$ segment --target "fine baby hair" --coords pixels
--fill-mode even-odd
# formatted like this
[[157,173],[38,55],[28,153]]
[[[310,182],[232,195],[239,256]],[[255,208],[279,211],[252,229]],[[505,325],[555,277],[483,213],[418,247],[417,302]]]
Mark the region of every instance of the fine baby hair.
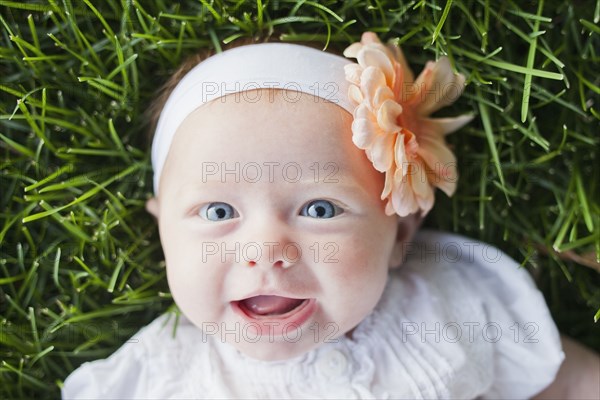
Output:
[[453,196],[458,178],[455,158],[444,137],[465,125],[472,117],[432,118],[431,114],[455,101],[463,91],[464,77],[454,72],[447,57],[429,63],[415,79],[398,45],[381,43],[374,33],[367,32],[339,56],[296,44],[270,43],[241,46],[209,57],[186,72],[164,102],[153,140],[154,196],[148,203],[148,210],[157,218],[171,293],[182,315],[179,321],[161,315],[108,359],[84,364],[65,381],[63,397],[190,398],[522,398],[534,396],[553,381],[563,358],[559,337],[543,299],[528,275],[499,250],[467,238],[431,231],[415,232],[422,217],[432,209],[436,187]]

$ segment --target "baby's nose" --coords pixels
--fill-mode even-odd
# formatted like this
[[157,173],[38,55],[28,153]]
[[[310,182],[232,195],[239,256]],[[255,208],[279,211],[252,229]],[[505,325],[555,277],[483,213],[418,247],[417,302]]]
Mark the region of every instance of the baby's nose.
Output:
[[299,261],[302,251],[298,243],[292,241],[292,229],[284,221],[278,221],[275,217],[268,220],[264,220],[252,226],[249,230],[250,235],[253,239],[253,251],[249,251],[245,252],[244,256],[246,264],[250,267],[271,268],[278,268],[287,269]]
[[275,242],[263,242],[260,248],[256,247],[254,253],[247,252],[244,256],[246,262],[249,267],[257,267],[265,269],[276,268],[286,269],[294,265],[299,261],[301,254],[301,250],[298,244],[293,242],[285,242],[287,243]]

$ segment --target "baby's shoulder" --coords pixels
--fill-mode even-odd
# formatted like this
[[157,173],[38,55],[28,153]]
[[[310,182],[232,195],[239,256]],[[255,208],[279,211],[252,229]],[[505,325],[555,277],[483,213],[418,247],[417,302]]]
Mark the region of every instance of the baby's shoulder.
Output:
[[[531,396],[551,382],[563,358],[558,332],[542,295],[526,270],[507,255],[495,247],[480,241],[453,234],[424,230],[411,242],[405,244],[406,262],[392,273],[384,307],[394,313],[399,321],[403,338],[417,346],[429,346],[449,361],[455,377],[462,376],[484,380],[489,379],[491,386],[485,391],[486,396],[507,397]],[[468,382],[454,379],[462,387]]]
[[478,297],[490,295],[501,296],[506,299],[525,294],[538,296],[539,292],[527,271],[518,264],[510,257],[494,246],[477,240],[454,234],[429,230],[423,230],[417,234],[413,241],[404,243],[405,263],[398,269],[399,275],[402,279],[420,278],[427,281],[429,285],[439,286],[442,290],[451,284],[470,289],[466,292],[461,293],[461,297]]
[[412,309],[422,309],[428,306],[451,321],[469,321],[488,324],[504,332],[523,330],[555,332],[554,325],[542,294],[538,289],[528,272],[514,260],[496,247],[483,242],[458,235],[428,230],[424,230],[417,235],[413,241],[405,245],[406,262],[392,274],[391,285],[397,287],[389,292],[396,296],[402,293],[403,302],[410,302]]
[[64,399],[79,398],[167,398],[175,394],[184,397],[189,391],[181,377],[185,373],[190,352],[190,344],[196,342],[199,332],[186,318],[180,318],[172,313],[165,313],[140,330],[108,358],[84,363],[65,380],[62,395]]

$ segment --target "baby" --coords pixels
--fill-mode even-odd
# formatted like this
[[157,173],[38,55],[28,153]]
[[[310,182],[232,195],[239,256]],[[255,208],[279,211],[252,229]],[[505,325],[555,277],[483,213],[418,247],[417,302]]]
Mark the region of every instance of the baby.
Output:
[[304,46],[281,43],[246,45],[208,58],[186,74],[170,94],[159,118],[152,150],[155,196],[146,208],[157,218],[167,267],[169,286],[182,317],[160,316],[108,359],[84,364],[65,381],[64,398],[524,398],[534,396],[553,382],[563,358],[559,336],[541,295],[523,269],[495,248],[459,236],[425,231],[414,235],[422,218],[433,206],[435,187],[452,196],[457,178],[455,159],[443,137],[467,123],[471,117],[432,119],[428,115],[457,99],[463,89],[464,77],[453,73],[446,57],[428,64],[416,81],[397,46],[381,44],[374,34],[367,33],[343,53],[352,60]]

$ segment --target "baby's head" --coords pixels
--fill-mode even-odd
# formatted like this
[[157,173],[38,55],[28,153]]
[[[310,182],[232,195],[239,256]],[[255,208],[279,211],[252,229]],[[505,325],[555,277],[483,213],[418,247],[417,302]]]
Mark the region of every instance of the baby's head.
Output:
[[[269,360],[289,358],[305,353],[323,342],[351,332],[375,307],[384,290],[389,268],[401,264],[405,240],[410,240],[420,220],[420,213],[398,213],[397,201],[429,207],[430,181],[416,182],[420,176],[408,176],[418,159],[407,159],[404,178],[397,168],[398,153],[419,156],[409,126],[423,120],[415,116],[404,121],[392,104],[385,105],[385,81],[362,82],[363,95],[345,79],[344,66],[350,79],[362,73],[348,60],[307,47],[288,44],[265,44],[240,47],[210,58],[187,74],[170,96],[162,112],[153,145],[156,197],[148,202],[148,209],[157,217],[171,292],[182,313],[206,334],[228,342],[248,356]],[[397,123],[407,124],[394,134],[403,140],[387,143],[383,128],[392,112]],[[416,191],[410,200],[395,179],[404,179]],[[354,103],[360,101],[374,103],[372,117]],[[431,129],[424,135],[424,142],[440,143]],[[392,162],[381,152],[391,146]],[[370,101],[370,89],[377,103]],[[373,138],[360,138],[361,132]]]

